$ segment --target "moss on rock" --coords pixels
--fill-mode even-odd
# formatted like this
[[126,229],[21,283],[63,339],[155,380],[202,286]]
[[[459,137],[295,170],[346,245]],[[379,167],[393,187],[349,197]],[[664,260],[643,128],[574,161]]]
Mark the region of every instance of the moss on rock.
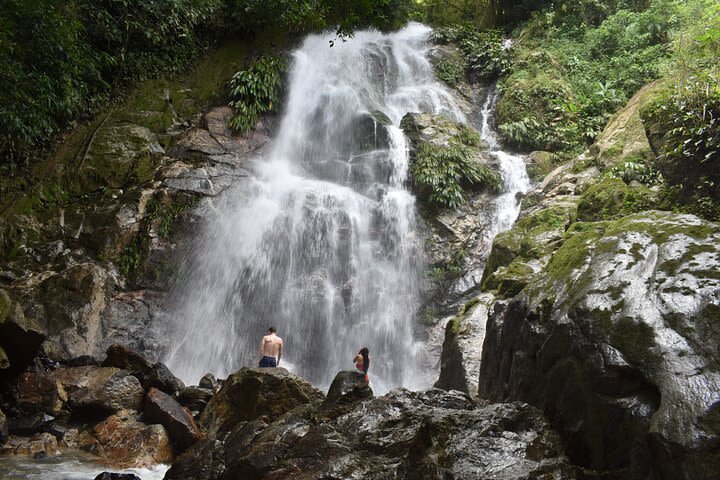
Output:
[[657,203],[657,197],[655,193],[643,186],[629,187],[621,179],[608,178],[593,185],[586,190],[581,197],[577,209],[577,220],[593,222],[612,219],[621,216],[652,209]]

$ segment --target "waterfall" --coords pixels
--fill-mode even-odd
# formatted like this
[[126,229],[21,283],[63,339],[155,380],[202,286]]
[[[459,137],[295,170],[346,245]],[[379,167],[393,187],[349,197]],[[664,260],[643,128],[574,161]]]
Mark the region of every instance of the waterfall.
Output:
[[481,135],[487,142],[493,155],[498,159],[501,173],[504,183],[504,192],[494,201],[493,218],[487,236],[487,243],[490,247],[496,235],[511,228],[519,215],[521,206],[517,198],[518,193],[523,194],[530,190],[531,183],[527,174],[525,162],[523,157],[502,150],[496,135],[490,125],[490,120],[494,111],[498,96],[497,88],[494,86],[489,89],[481,114],[482,121],[481,128]]
[[457,121],[466,121],[447,89],[437,82],[426,56],[430,28],[413,23],[397,33],[357,32],[349,41],[329,47],[327,35],[310,35],[293,55],[288,94],[278,132],[267,154],[258,163],[253,188],[237,188],[219,199],[179,277],[175,330],[164,362],[185,381],[194,383],[207,371],[223,377],[243,366],[257,366],[259,341],[269,326],[275,326],[286,344],[282,364],[319,386],[328,386],[337,370],[352,368],[352,358],[362,346],[369,347],[371,359],[371,387],[380,394],[394,387],[425,388],[434,380],[425,348],[415,335],[423,271],[423,242],[416,221],[415,199],[407,187],[408,167],[407,140],[398,125],[407,112],[441,113]]

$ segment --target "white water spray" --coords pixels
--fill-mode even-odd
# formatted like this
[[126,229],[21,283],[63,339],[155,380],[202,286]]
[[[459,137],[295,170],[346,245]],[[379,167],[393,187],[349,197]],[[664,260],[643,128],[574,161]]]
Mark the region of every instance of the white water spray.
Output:
[[394,387],[425,388],[433,381],[424,346],[414,336],[423,270],[422,239],[417,232],[415,198],[407,189],[408,161],[407,140],[398,126],[406,112],[441,113],[459,122],[465,119],[446,89],[435,80],[433,69],[425,57],[430,29],[415,23],[396,33],[359,32],[345,43],[329,48],[326,35],[310,35],[295,53],[289,80],[289,93],[279,131],[269,154],[260,162],[259,175],[251,197],[239,190],[228,194],[205,229],[178,289],[177,328],[165,363],[187,382],[195,382],[207,371],[222,377],[243,366],[257,366],[259,340],[269,326],[276,326],[285,343],[284,364],[318,386],[328,385],[338,370],[351,368],[354,355],[365,345],[371,352],[371,385],[380,394]]
[[489,246],[496,235],[511,228],[519,215],[521,206],[517,197],[518,193],[523,194],[530,190],[531,183],[527,173],[524,158],[502,150],[496,135],[490,126],[490,119],[494,111],[498,96],[497,88],[492,87],[489,91],[481,113],[482,117],[481,136],[487,141],[492,153],[499,160],[501,173],[504,183],[504,191],[494,202],[493,220],[487,235],[487,242]]

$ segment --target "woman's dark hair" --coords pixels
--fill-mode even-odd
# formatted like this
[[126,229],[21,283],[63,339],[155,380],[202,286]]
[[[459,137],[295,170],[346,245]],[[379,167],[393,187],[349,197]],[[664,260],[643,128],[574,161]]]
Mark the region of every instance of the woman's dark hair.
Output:
[[366,375],[367,374],[369,367],[370,363],[369,356],[369,351],[367,347],[363,347],[359,352],[359,353],[363,358],[363,371]]

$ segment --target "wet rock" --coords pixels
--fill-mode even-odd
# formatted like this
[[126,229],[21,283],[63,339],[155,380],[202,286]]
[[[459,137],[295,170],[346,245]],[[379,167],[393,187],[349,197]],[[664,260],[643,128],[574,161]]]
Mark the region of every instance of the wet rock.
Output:
[[634,477],[711,479],[720,468],[720,424],[716,421],[720,399],[720,379],[718,315],[720,283],[715,272],[720,269],[720,228],[692,216],[650,211],[613,221],[575,224],[566,234],[567,238],[538,277],[504,308],[496,309],[488,324],[481,366],[479,395],[492,401],[522,400],[541,408],[563,437],[572,460],[585,467],[618,472],[630,471]]
[[125,473],[119,473],[103,472],[96,476],[94,480],[141,480],[140,477],[133,474]]
[[91,365],[86,366],[68,367],[62,367],[52,371],[50,374],[53,378],[62,384],[63,388],[68,394],[72,394],[82,389],[87,390],[96,390],[100,388],[114,375],[121,370],[114,367],[102,367]]
[[294,375],[282,368],[271,369],[245,368],[227,377],[222,387],[213,397],[200,418],[200,425],[211,435],[228,430],[240,422],[251,420],[263,415],[276,417],[300,405],[322,401],[323,394],[303,379]]
[[434,389],[426,392],[411,392],[399,389],[385,396],[355,403],[346,411],[331,419],[317,415],[319,405],[305,404],[278,417],[239,422],[230,432],[203,441],[176,459],[166,476],[168,480],[210,480],[224,478],[310,479],[325,478],[455,478],[471,479],[494,478],[500,479],[537,478],[574,479],[575,472],[563,455],[558,439],[540,413],[528,405],[517,403],[480,407],[465,394]]
[[0,409],[0,445],[4,444],[8,436],[9,432],[7,419],[3,411]]
[[43,412],[52,415],[57,415],[63,408],[68,397],[62,383],[55,378],[50,374],[40,371],[28,371],[20,375],[17,382],[17,405],[20,410],[25,412],[32,413]]
[[365,380],[365,374],[357,371],[341,371],[335,377],[328,391],[326,398],[323,403],[324,408],[331,408],[335,406],[348,405],[356,402],[370,399],[374,397],[373,392],[369,385]]
[[13,416],[8,419],[8,427],[9,433],[19,435],[32,435],[45,430],[50,426],[54,419],[54,417],[43,413],[36,413],[25,415]]
[[107,412],[114,412],[126,409],[141,410],[145,391],[136,377],[124,371],[113,374],[106,382],[95,388],[87,388],[81,389],[71,396],[70,403],[74,411],[81,411],[84,409]]
[[65,269],[57,273],[53,272],[42,276],[42,280],[29,279],[19,287],[23,289],[26,302],[26,312],[47,332],[48,338],[43,350],[53,359],[66,359],[93,354],[95,343],[101,335],[101,321],[106,308],[111,286],[114,281],[106,270],[94,263],[86,262]]
[[178,398],[179,402],[182,406],[187,407],[190,411],[202,413],[207,405],[210,401],[215,392],[212,390],[205,388],[191,386],[183,389],[180,393]]
[[199,383],[199,387],[215,391],[219,388],[219,384],[215,376],[211,373],[207,373],[200,379]]
[[0,349],[4,354],[4,360],[0,366],[0,374],[4,373],[11,376],[24,370],[37,355],[46,337],[45,332],[32,321],[26,318],[19,303],[12,300],[5,290],[0,289]]
[[101,126],[90,143],[82,160],[82,164],[76,175],[70,180],[74,180],[74,190],[78,193],[84,193],[94,191],[107,186],[118,189],[126,187],[131,181],[141,183],[151,179],[160,157],[165,153],[163,149],[159,144],[156,136],[148,128],[127,123],[120,123]]
[[654,161],[656,156],[652,150],[646,134],[645,127],[640,117],[640,111],[655,98],[663,89],[660,82],[655,82],[641,88],[628,102],[626,106],[612,116],[602,132],[598,137],[590,150],[590,154],[595,156],[602,171],[625,162],[645,163],[647,161]]
[[13,455],[27,456],[39,459],[49,456],[55,456],[61,454],[56,438],[51,433],[39,433],[24,441],[13,449]]
[[158,423],[164,426],[168,433],[173,444],[175,445],[177,453],[181,453],[194,444],[202,438],[202,433],[193,418],[189,411],[176,402],[172,397],[155,388],[150,388],[145,398],[144,419],[150,423]]
[[183,390],[185,387],[184,383],[173,375],[168,368],[162,363],[158,362],[152,366],[150,370],[143,378],[141,383],[144,389],[147,390],[154,388],[171,395]]
[[78,442],[81,449],[88,451],[102,458],[105,464],[118,468],[148,467],[161,463],[168,463],[172,458],[171,444],[166,430],[160,424],[148,425],[139,421],[137,412],[129,410],[122,410],[96,425],[92,430],[81,432]]
[[490,310],[495,300],[494,294],[485,293],[467,303],[457,315],[448,321],[442,350],[440,375],[435,387],[447,390],[457,390],[467,393],[473,397],[477,397],[482,347],[485,336],[485,327]]
[[145,357],[123,345],[117,344],[110,346],[106,351],[107,356],[103,364],[104,365],[132,371],[135,372],[145,373],[151,371],[151,365]]

